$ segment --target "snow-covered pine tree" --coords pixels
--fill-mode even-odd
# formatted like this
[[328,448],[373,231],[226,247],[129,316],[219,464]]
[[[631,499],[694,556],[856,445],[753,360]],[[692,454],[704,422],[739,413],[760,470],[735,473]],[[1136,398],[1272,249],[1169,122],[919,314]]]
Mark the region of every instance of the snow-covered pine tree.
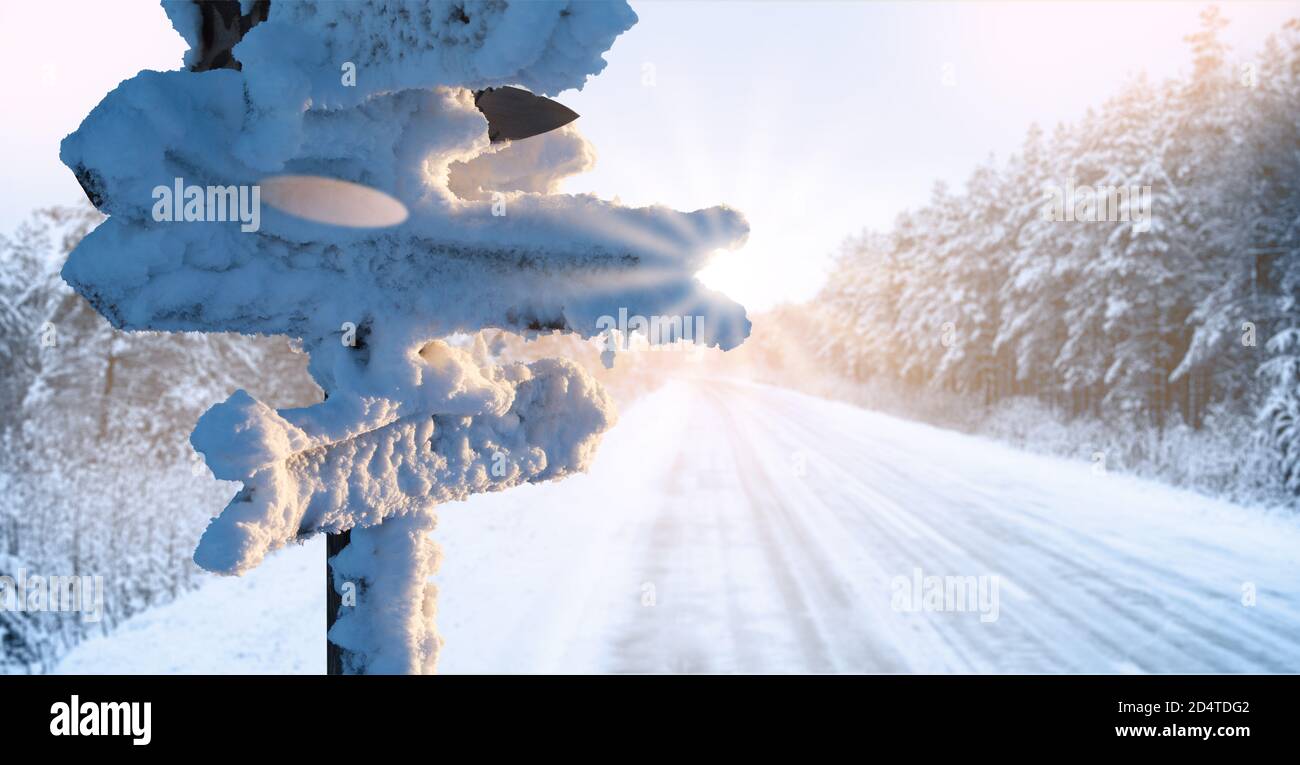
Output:
[[1278,460],[1281,477],[1288,490],[1300,496],[1300,149],[1300,122],[1295,119],[1296,104],[1300,102],[1300,19],[1289,21],[1279,38],[1272,40],[1260,69],[1260,87],[1252,99],[1253,115],[1260,125],[1271,127],[1254,146],[1257,161],[1254,210],[1261,215],[1253,229],[1253,264],[1263,308],[1260,322],[1268,358],[1260,365],[1259,376],[1264,385],[1259,415]]
[[[1055,361],[1065,336],[1063,262],[1071,255],[1071,245],[1065,240],[1070,231],[1044,215],[1049,189],[1060,185],[1065,174],[1058,159],[1050,152],[1041,128],[1031,124],[1018,154],[1012,158],[1008,186],[1018,203],[1009,206],[1004,226],[1015,234],[1007,238],[1007,276],[998,289],[1001,307],[998,330],[993,343],[993,352],[1013,366],[1016,389],[1047,396],[1057,380]],[[1057,131],[1056,142],[1064,140],[1063,131]]]
[[[942,361],[938,374],[955,376],[952,388],[978,399],[985,405],[991,404],[1008,386],[1009,359],[996,348],[995,342],[1003,308],[999,287],[1006,282],[1010,245],[1017,228],[1008,225],[1007,209],[1018,203],[1017,191],[991,159],[977,167],[967,181],[964,204],[958,205],[961,221],[945,252],[940,253],[948,274],[946,280],[955,287],[952,293],[959,341],[952,344],[960,352]],[[962,362],[946,371],[950,358]]]

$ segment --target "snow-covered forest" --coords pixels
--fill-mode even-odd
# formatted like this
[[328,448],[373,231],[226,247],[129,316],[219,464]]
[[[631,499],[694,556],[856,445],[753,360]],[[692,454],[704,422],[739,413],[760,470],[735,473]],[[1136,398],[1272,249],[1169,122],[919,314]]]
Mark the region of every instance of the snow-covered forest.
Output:
[[87,205],[39,211],[10,236],[0,236],[0,391],[4,414],[0,422],[0,574],[14,576],[20,571],[104,577],[104,616],[97,622],[67,618],[66,614],[0,610],[0,671],[45,668],[85,633],[108,632],[124,618],[169,599],[194,584],[193,543],[226,492],[209,474],[187,439],[197,415],[241,385],[284,401],[308,404],[320,398],[305,371],[305,361],[281,339],[238,338],[232,335],[133,334],[116,331],[62,281],[58,273],[69,250],[103,218]]
[[[758,322],[750,352],[788,371],[793,350],[806,342],[816,359],[852,383],[846,395],[880,407],[1127,469],[1244,500],[1283,502],[1300,492],[1300,77],[1300,21],[1287,24],[1252,58],[1235,58],[1218,39],[1227,20],[1213,7],[1202,14],[1202,30],[1188,37],[1191,76],[1157,83],[1138,77],[1076,124],[1029,128],[1018,154],[977,167],[961,192],[937,184],[929,205],[900,215],[891,231],[864,233],[848,242],[822,294],[808,305],[784,307]],[[1048,214],[1050,191],[1067,185],[1151,189],[1147,225],[1126,221],[1058,221]]]

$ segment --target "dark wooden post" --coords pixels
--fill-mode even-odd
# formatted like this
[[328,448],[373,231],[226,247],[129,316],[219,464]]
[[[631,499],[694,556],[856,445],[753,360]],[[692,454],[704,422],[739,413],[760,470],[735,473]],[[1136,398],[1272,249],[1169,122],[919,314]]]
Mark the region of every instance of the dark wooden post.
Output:
[[327,534],[326,563],[326,595],[327,609],[326,620],[327,642],[327,675],[343,675],[343,648],[328,640],[328,632],[335,622],[342,603],[342,595],[336,591],[333,582],[333,572],[328,560],[344,549],[350,543],[350,529],[337,534]]

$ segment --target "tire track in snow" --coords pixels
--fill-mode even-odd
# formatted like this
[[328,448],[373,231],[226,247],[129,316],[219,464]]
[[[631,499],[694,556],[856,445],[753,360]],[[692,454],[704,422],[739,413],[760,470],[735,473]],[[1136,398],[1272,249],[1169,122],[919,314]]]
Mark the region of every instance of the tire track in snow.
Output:
[[[876,528],[877,534],[863,534],[860,525],[849,529],[841,516],[810,487],[817,486],[817,481],[796,477],[789,459],[790,449],[772,458],[772,447],[779,442],[765,406],[748,412],[737,406],[744,397],[715,390],[706,393],[727,419],[731,449],[741,459],[738,480],[752,508],[761,508],[766,512],[753,514],[758,518],[776,518],[785,536],[779,536],[796,569],[808,568],[816,574],[801,580],[804,592],[817,594],[818,607],[813,615],[830,649],[830,659],[838,671],[865,672],[902,672],[915,667],[898,649],[915,638],[916,630],[935,630],[935,626],[924,621],[900,622],[899,615],[891,610],[889,582],[899,567],[882,564],[879,546],[865,545],[883,534],[893,543],[885,548],[895,552],[910,545],[894,529]],[[971,652],[973,645],[968,640],[952,646],[957,653]],[[813,468],[822,463],[811,457],[807,466]]]
[[[919,561],[931,560],[966,573],[973,569],[950,556],[936,558],[933,550],[915,549],[915,540],[923,537],[945,549],[955,544],[931,525],[942,524],[967,542],[959,552],[984,572],[994,568],[981,548],[1011,553],[998,559],[1000,569],[1015,563],[1009,580],[1030,593],[1057,625],[1057,640],[1070,642],[1072,655],[1094,654],[1094,661],[1053,663],[1041,669],[1073,668],[1112,672],[1133,654],[1134,642],[1151,644],[1163,636],[1178,655],[1156,670],[1231,671],[1245,668],[1277,671],[1295,667],[1297,643],[1289,624],[1270,619],[1247,623],[1243,635],[1229,631],[1240,623],[1224,624],[1203,606],[1209,598],[1223,603],[1226,593],[1208,589],[1185,573],[1106,544],[1087,529],[1068,526],[1069,517],[1053,519],[1028,513],[1023,500],[1064,504],[1041,484],[1028,483],[1040,496],[1005,496],[998,502],[990,491],[957,474],[938,459],[906,451],[871,433],[844,433],[841,427],[831,428],[825,420],[809,425],[809,417],[821,406],[840,406],[780,390],[721,384],[727,395],[714,394],[726,405],[745,408],[742,419],[763,421],[770,435],[762,441],[775,442],[785,428],[786,444],[811,449],[819,469],[835,478],[814,483],[818,492],[832,504],[849,504],[854,497],[877,496],[858,513],[897,548]],[[1003,610],[1002,620],[1010,616],[1030,639],[1048,649],[1054,636],[1033,619],[1019,619]],[[1070,553],[1088,552],[1080,560],[1050,546],[1043,537],[1048,528]],[[879,492],[906,490],[910,496],[894,503]],[[952,649],[963,636],[948,633],[944,639]],[[876,476],[880,491],[875,490],[863,473]],[[1048,591],[1040,582],[1069,585]],[[1170,516],[1169,527],[1191,520]],[[1165,540],[1150,536],[1143,542],[1155,546]],[[1278,611],[1290,616],[1289,597]],[[820,446],[832,440],[836,454]],[[936,567],[927,573],[953,573]],[[1123,507],[1106,509],[1122,515]],[[1110,660],[1098,667],[1095,658]],[[1103,616],[1105,633],[1096,619]]]

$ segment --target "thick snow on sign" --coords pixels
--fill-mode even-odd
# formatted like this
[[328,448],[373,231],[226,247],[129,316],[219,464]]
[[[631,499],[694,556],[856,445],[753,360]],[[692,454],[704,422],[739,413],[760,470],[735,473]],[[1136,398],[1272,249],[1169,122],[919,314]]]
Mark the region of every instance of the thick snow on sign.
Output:
[[202,416],[191,440],[217,478],[244,482],[244,488],[205,532],[194,560],[207,570],[238,574],[258,564],[267,552],[319,529],[331,531],[376,524],[389,517],[423,509],[432,501],[461,500],[474,493],[499,490],[527,482],[559,478],[587,466],[600,434],[613,424],[612,404],[593,379],[572,363],[560,359],[479,369],[469,354],[434,340],[418,354],[430,369],[419,401],[406,402],[416,413],[403,415],[402,406],[386,399],[376,410],[370,402],[338,397],[309,408],[277,412],[240,391]]
[[[195,559],[211,571],[239,574],[258,564],[268,552],[318,532],[372,526],[389,517],[425,512],[438,502],[582,471],[614,416],[608,398],[580,367],[560,361],[498,367],[437,341],[447,335],[493,327],[525,332],[560,330],[588,337],[601,332],[601,316],[703,316],[697,341],[730,349],[748,336],[744,309],[693,279],[712,251],[742,244],[748,229],[742,215],[724,206],[685,213],[658,207],[630,209],[592,197],[551,194],[562,177],[589,167],[593,153],[575,129],[514,144],[492,145],[472,90],[516,84],[547,95],[578,87],[604,67],[603,54],[637,19],[625,3],[547,2],[277,2],[231,51],[242,68],[141,73],[113,90],[62,144],[61,157],[108,220],[83,240],[64,266],[63,277],[119,329],[283,334],[300,340],[327,401],[304,409],[278,411],[239,392],[204,415],[192,438],[216,475],[245,485],[204,536]],[[260,182],[283,192],[285,179],[307,176],[362,186],[406,209],[390,226],[332,225],[262,204]],[[163,2],[175,28],[195,47],[201,41],[201,14],[192,2]],[[429,664],[407,656],[407,669]]]

